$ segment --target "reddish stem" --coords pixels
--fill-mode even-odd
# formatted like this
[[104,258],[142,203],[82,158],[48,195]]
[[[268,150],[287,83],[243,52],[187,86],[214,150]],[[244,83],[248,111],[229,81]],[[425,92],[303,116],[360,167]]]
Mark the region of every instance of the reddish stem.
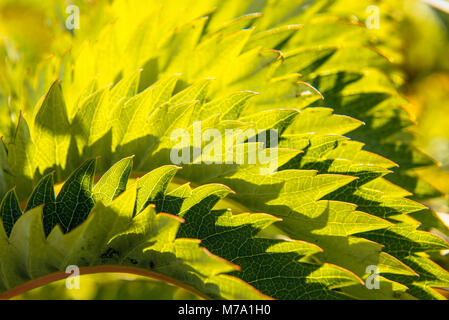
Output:
[[[145,270],[132,267],[118,266],[97,266],[95,267],[80,267],[80,275],[88,274],[107,273],[124,273],[142,276],[160,280],[185,289],[205,299],[211,299],[199,291],[198,291],[169,277]],[[25,292],[50,283],[67,278],[70,274],[63,272],[58,272],[29,281],[25,283],[0,294],[0,300],[10,299]]]

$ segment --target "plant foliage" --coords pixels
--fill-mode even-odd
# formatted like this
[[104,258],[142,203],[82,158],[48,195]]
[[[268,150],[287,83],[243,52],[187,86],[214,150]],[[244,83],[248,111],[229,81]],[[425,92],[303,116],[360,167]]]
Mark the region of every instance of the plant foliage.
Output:
[[[415,148],[409,130],[413,123],[403,106],[408,103],[399,92],[402,76],[396,65],[401,58],[397,43],[387,38],[395,26],[394,16],[378,31],[369,30],[341,13],[346,1],[177,1],[118,1],[96,4],[106,15],[97,23],[86,15],[92,26],[76,30],[73,36],[61,34],[61,40],[70,42],[73,49],[37,63],[24,60],[3,65],[10,72],[0,79],[14,89],[0,89],[0,102],[6,106],[5,96],[13,97],[0,124],[5,136],[0,148],[0,194],[4,194],[0,209],[3,226],[0,230],[0,290],[6,291],[37,278],[65,270],[68,264],[85,267],[126,266],[185,286],[210,299],[414,299],[444,298],[434,288],[449,288],[449,274],[430,259],[428,254],[449,248],[448,242],[428,231],[433,228],[448,236],[449,232],[434,213],[417,201],[441,195],[437,190],[416,176],[413,169],[434,165],[434,161]],[[259,174],[263,164],[204,164],[205,159],[178,167],[170,165],[170,152],[176,143],[169,138],[172,131],[180,128],[192,133],[195,121],[201,121],[203,132],[208,129],[276,129],[281,137],[278,147],[256,143],[256,148],[278,153],[278,168],[268,175]],[[371,290],[364,286],[369,265],[377,266],[380,277],[380,290]],[[191,141],[182,147],[191,150],[204,147],[203,141]],[[16,75],[29,64],[35,67],[29,76]],[[365,0],[351,8],[356,13],[364,12]],[[385,13],[392,4],[386,1],[380,5]],[[253,144],[245,140],[245,151]],[[218,155],[225,160],[226,149]]]

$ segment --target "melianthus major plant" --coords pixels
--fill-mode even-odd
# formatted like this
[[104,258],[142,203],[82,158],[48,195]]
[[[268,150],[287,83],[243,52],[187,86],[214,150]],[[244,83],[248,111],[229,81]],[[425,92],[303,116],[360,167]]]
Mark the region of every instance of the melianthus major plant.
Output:
[[[219,299],[422,299],[445,298],[435,289],[449,287],[449,274],[430,259],[430,254],[449,248],[448,242],[428,231],[435,229],[447,236],[449,232],[436,215],[417,201],[440,195],[438,191],[417,177],[412,170],[435,163],[413,146],[412,121],[403,107],[407,102],[398,91],[403,77],[393,62],[400,62],[399,44],[389,38],[399,18],[389,14],[397,3],[383,0],[378,6],[389,18],[379,31],[373,31],[346,17],[346,1],[175,1],[116,1],[97,4],[104,16],[95,26],[74,31],[70,50],[36,62],[7,60],[0,99],[8,110],[1,122],[5,137],[0,147],[0,194],[4,195],[0,208],[0,289],[7,298],[30,287],[60,278],[68,265],[80,265],[82,273],[120,271],[146,275],[184,286],[206,298]],[[203,130],[247,129],[277,130],[280,138],[278,146],[256,144],[258,149],[276,149],[279,167],[268,175],[260,175],[261,164],[182,164],[182,168],[172,165],[169,154],[176,143],[169,138],[172,131],[180,128],[192,132],[195,121],[201,121]],[[379,273],[379,290],[365,287],[368,266],[376,266]],[[192,141],[186,148],[202,148],[204,141]],[[351,10],[361,13],[367,5],[362,1]],[[95,21],[95,9],[87,21]],[[61,41],[71,36],[60,34]]]

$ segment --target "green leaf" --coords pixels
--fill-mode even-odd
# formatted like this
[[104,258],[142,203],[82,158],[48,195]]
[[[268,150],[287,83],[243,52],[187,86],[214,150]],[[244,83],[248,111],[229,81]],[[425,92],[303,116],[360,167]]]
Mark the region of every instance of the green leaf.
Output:
[[120,194],[125,191],[128,179],[132,170],[133,157],[129,157],[122,160],[117,163],[106,172],[95,185],[92,190],[94,195],[97,200],[100,199],[106,205],[107,205]]
[[56,250],[48,246],[46,242],[43,225],[42,207],[38,207],[28,211],[17,221],[12,230],[10,238],[11,247],[12,245],[15,250],[15,254],[22,260],[21,263],[25,267],[28,274],[31,278],[36,278],[50,274],[58,270],[58,263],[60,256]]
[[7,164],[8,159],[7,152],[3,142],[3,138],[0,138],[0,194],[2,198],[6,192],[6,186],[5,171],[6,171],[8,167],[8,162]]
[[9,184],[18,184],[18,193],[21,195],[31,192],[32,188],[32,183],[37,165],[33,160],[36,152],[35,147],[31,139],[29,128],[25,119],[20,116],[13,143],[9,144],[7,158],[8,170],[11,174],[11,177],[5,176],[6,180],[10,179]]
[[22,213],[18,199],[16,193],[14,189],[11,189],[5,196],[2,201],[0,205],[0,211],[3,222],[3,226],[7,236],[9,237],[13,228],[13,227],[17,220],[21,217]]
[[[27,211],[16,221],[12,229],[9,246],[6,234],[0,238],[1,252],[1,269],[6,278],[1,278],[1,286],[4,290],[12,288],[24,282],[57,272],[64,272],[67,265],[75,265],[82,267],[112,265],[118,267],[127,267],[139,273],[146,270],[148,276],[169,278],[174,282],[180,283],[208,297],[220,299],[234,299],[238,298],[253,299],[267,298],[248,284],[226,273],[239,270],[239,267],[216,256],[199,246],[199,241],[194,239],[175,239],[180,224],[183,220],[168,214],[157,214],[153,205],[147,205],[138,215],[134,216],[134,207],[137,202],[138,191],[151,201],[158,201],[165,193],[169,183],[176,171],[176,167],[166,167],[151,173],[131,185],[107,205],[100,199],[86,217],[77,217],[84,220],[78,226],[72,225],[70,230],[63,230],[56,224],[47,239],[44,232],[42,207],[46,207],[48,202]],[[95,166],[95,159],[86,162],[75,172],[62,188],[58,196],[58,201],[61,195],[66,196],[69,191],[81,193],[92,188],[90,182]],[[29,207],[46,200],[55,201],[36,191],[29,201]],[[47,175],[36,188],[43,193],[52,179],[52,175]],[[114,172],[132,159],[126,158],[110,169]],[[71,208],[80,211],[79,203],[67,203]],[[104,177],[112,177],[109,171]],[[84,186],[84,190],[74,188]],[[61,220],[66,217],[60,214]]]
[[69,178],[60,191],[56,199],[56,207],[59,224],[64,232],[67,232],[77,226],[85,220],[94,205],[94,196],[92,192],[93,182],[95,170],[96,159],[92,159],[87,161],[76,170]]
[[174,166],[164,166],[150,172],[138,180],[138,185],[135,209],[136,214],[140,213],[150,202],[157,203],[161,200],[161,196],[163,196],[164,192],[173,178],[179,168]]
[[39,206],[44,205],[42,210],[44,231],[46,236],[50,233],[54,226],[56,226],[59,222],[54,190],[54,182],[53,173],[50,173],[42,178],[37,185],[33,191],[27,203],[25,211],[28,211]]
[[61,170],[65,169],[67,160],[66,157],[69,148],[70,138],[67,134],[70,130],[70,126],[67,114],[65,103],[62,94],[62,90],[59,82],[54,82],[42,103],[37,109],[33,124],[33,140],[36,147],[36,161],[41,173],[47,169],[57,165],[56,175],[59,175]]

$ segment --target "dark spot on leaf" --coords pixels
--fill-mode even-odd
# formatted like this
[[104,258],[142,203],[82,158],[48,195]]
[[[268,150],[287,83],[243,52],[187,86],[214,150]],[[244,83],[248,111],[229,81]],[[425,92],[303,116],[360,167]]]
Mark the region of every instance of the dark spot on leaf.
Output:
[[108,248],[105,252],[100,255],[100,258],[105,259],[110,259],[114,257],[118,257],[119,256],[119,252],[116,250],[112,248]]

